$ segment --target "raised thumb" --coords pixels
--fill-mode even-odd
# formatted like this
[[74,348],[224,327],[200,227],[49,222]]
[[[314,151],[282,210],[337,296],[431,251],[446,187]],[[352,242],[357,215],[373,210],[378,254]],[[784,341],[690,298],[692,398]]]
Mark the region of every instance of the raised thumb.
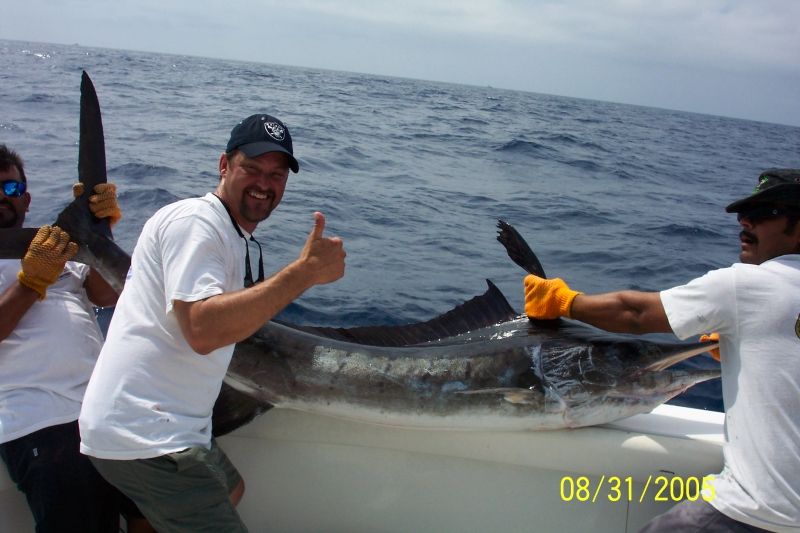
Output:
[[314,240],[322,238],[325,227],[325,219],[324,215],[320,212],[315,212],[314,215],[315,223],[310,235],[310,239]]

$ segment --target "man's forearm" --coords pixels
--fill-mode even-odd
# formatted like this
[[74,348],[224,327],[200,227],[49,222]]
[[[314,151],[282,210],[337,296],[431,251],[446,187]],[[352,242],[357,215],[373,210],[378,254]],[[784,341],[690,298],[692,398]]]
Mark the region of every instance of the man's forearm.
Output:
[[225,293],[197,302],[188,302],[174,301],[174,308],[183,333],[192,348],[197,352],[204,355],[221,347],[241,341],[254,333],[265,323],[271,319],[312,285],[297,260],[261,283],[235,292]]
[[579,295],[573,300],[570,317],[608,331],[639,334],[657,332],[672,332],[658,292],[621,291],[596,295]]
[[118,294],[105,280],[97,271],[91,269],[84,284],[85,289],[90,301],[97,307],[106,307],[115,305],[118,299]]

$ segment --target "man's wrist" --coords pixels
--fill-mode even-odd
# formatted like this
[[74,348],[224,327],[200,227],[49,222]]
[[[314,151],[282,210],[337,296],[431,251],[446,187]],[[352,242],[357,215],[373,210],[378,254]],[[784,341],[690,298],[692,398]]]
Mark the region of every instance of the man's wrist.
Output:
[[46,295],[46,290],[50,284],[41,280],[35,279],[25,275],[24,271],[20,270],[17,276],[19,285],[24,289],[37,295],[38,299],[44,299]]

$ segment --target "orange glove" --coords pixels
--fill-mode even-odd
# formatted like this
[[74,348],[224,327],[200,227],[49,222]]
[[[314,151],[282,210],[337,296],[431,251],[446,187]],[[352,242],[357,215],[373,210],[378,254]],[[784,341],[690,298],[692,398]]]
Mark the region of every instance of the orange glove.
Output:
[[[115,184],[111,183],[97,184],[94,189],[95,194],[89,197],[89,206],[92,214],[98,218],[108,218],[110,226],[114,226],[122,217],[122,213],[117,201]],[[73,196],[76,198],[82,195],[84,191],[84,187],[83,183],[79,182],[73,185]]]
[[[719,342],[719,334],[715,332],[709,334],[705,334],[700,337],[700,342]],[[709,354],[717,361],[721,361],[719,347],[709,350]]]
[[553,319],[564,316],[571,317],[571,307],[574,299],[580,292],[571,290],[561,278],[546,279],[533,275],[529,275],[524,278],[525,292],[525,312],[530,318],[543,319]]
[[37,232],[21,262],[22,269],[18,274],[18,281],[23,285],[37,292],[40,299],[44,299],[47,287],[56,281],[63,270],[66,262],[78,252],[78,245],[70,240],[70,236],[56,226],[41,226]]

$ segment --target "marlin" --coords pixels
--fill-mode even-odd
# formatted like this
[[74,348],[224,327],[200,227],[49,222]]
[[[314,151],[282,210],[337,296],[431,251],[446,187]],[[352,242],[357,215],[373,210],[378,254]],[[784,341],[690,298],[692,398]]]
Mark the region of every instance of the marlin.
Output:
[[[718,370],[676,369],[674,364],[718,346],[714,343],[666,343],[635,336],[612,334],[569,320],[534,321],[515,312],[496,286],[489,279],[487,292],[430,321],[402,326],[369,326],[353,328],[306,327],[277,320],[269,321],[253,335],[237,344],[212,416],[216,436],[240,427],[273,406],[328,415],[363,422],[400,427],[463,430],[537,430],[570,428],[601,424],[649,411],[697,383],[720,376]],[[81,247],[76,259],[95,268],[113,287],[122,291],[131,258],[113,242],[108,226],[92,217],[86,200],[94,185],[106,181],[103,133],[96,93],[85,71],[81,83],[81,124],[79,148],[79,176],[87,192],[67,205],[55,221]],[[500,220],[498,238],[513,261],[529,273],[546,277],[540,261],[516,229]],[[0,258],[21,258],[37,229],[0,230]]]
[[[535,321],[516,314],[498,288],[488,280],[489,289],[484,294],[426,323],[403,326],[340,329],[307,327],[272,321],[237,346],[224,382],[241,393],[271,405],[378,424],[403,427],[464,430],[533,430],[569,428],[601,424],[650,410],[698,382],[720,376],[718,371],[671,368],[678,362],[708,350],[709,343],[657,343],[640,337],[611,334],[567,320]],[[509,255],[529,272],[546,277],[537,257],[512,226],[499,220],[499,237]]]

